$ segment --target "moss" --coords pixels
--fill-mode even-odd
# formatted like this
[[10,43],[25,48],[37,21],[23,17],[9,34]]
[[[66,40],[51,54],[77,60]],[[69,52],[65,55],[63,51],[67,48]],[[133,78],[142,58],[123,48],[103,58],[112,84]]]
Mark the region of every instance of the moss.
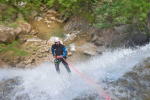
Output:
[[1,43],[0,46],[0,54],[3,54],[8,52],[12,52],[11,55],[14,56],[27,56],[28,54],[29,53],[25,51],[20,48],[21,44],[20,45],[19,41],[14,41],[13,43],[9,44],[5,44]]
[[16,20],[17,16],[17,10],[14,8],[10,6],[7,6],[7,8],[0,12],[0,16],[1,14],[0,19],[1,17],[0,21],[7,22],[14,22]]
[[7,25],[10,27],[17,28],[18,26],[18,24],[16,23],[11,23]]

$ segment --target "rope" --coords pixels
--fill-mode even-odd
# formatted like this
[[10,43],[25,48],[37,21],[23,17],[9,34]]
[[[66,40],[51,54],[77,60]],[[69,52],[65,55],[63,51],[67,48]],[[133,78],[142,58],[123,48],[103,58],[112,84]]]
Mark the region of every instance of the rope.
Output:
[[105,98],[105,100],[111,100],[111,97],[98,85],[95,80],[91,79],[90,77],[79,71],[74,67],[72,66],[70,66],[71,65],[67,63],[65,59],[63,60],[68,64],[70,68],[71,68],[84,80],[90,85],[94,86],[97,91],[98,91],[99,95],[100,98],[101,96]]

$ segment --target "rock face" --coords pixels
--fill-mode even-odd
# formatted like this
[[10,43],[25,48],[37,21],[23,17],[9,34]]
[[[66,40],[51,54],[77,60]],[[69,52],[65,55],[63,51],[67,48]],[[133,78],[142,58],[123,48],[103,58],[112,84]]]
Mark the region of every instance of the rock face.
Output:
[[72,41],[76,39],[80,36],[81,39],[83,34],[84,35],[87,36],[88,31],[89,33],[89,27],[90,29],[89,24],[87,21],[80,17],[75,17],[77,16],[70,18],[66,24],[65,23],[64,29],[66,33],[66,37],[65,41]]
[[53,42],[48,41],[39,39],[40,38],[30,38],[32,39],[28,39],[23,45],[22,48],[24,48],[27,52],[28,50],[29,56],[24,57],[21,62],[17,63],[16,62],[16,67],[22,67],[20,66],[24,67],[28,67],[35,66],[42,63],[42,62],[46,62],[53,61],[53,59],[51,53],[49,52],[49,48],[50,48]]
[[109,89],[112,91],[113,95],[116,95],[114,96],[119,97],[119,100],[149,100],[150,96],[150,83],[149,85],[150,81],[150,58],[148,58],[148,59],[144,61],[145,62],[140,65],[137,66],[133,69],[134,70],[127,73],[121,78],[115,82],[111,83],[112,85],[110,86],[114,88]]
[[31,23],[34,30],[36,30],[37,34],[38,37],[42,39],[47,40],[52,36],[54,36],[59,35],[63,33],[62,25],[63,21],[59,19],[59,13],[53,10],[48,10],[44,11],[44,13],[41,13],[41,15],[35,17],[34,21],[33,19]]
[[14,29],[9,27],[1,26],[0,27],[0,42],[10,42],[14,41],[16,37],[16,33],[13,31]]
[[68,22],[65,24],[64,28],[67,34],[66,37],[66,41],[72,41],[78,38],[79,36],[81,39],[83,34],[88,37],[90,37],[89,40],[89,41],[93,43],[97,46],[99,47],[103,46],[107,48],[108,47],[119,47],[124,46],[128,47],[131,46],[131,47],[139,45],[143,45],[149,42],[149,38],[150,38],[148,34],[146,34],[150,32],[150,31],[145,30],[141,30],[138,25],[134,24],[130,25],[122,25],[111,28],[105,29],[100,29],[93,27],[91,27],[87,21],[82,19],[83,18],[77,17],[71,17]]
[[[68,45],[72,43],[76,45],[72,47],[71,48],[69,54],[70,55],[76,54],[73,52],[80,53],[81,53],[85,55],[92,56],[99,54],[100,54],[106,50],[107,48],[127,46],[126,47],[132,46],[131,47],[138,45],[143,45],[149,42],[149,37],[142,29],[142,31],[136,26],[138,25],[122,25],[107,29],[101,29],[94,27],[90,26],[88,22],[82,18],[77,16],[74,16],[67,20],[68,21],[63,23],[63,22],[64,21],[60,20],[60,16],[56,11],[50,10],[43,8],[44,12],[40,17],[35,16],[33,21],[31,25],[25,22],[18,22],[18,27],[14,28],[7,27],[1,25],[0,28],[0,42],[11,42],[18,38],[24,43],[21,47],[26,51],[30,52],[29,53],[28,57],[14,57],[10,64],[10,65],[23,67],[27,65],[31,65],[38,64],[41,62],[45,61],[49,61],[49,59],[53,60],[51,55],[50,57],[48,51],[48,50],[51,45],[53,42],[53,37],[60,37],[63,42]],[[63,29],[64,29],[62,32],[61,28],[62,30],[62,25],[64,25]],[[65,38],[60,36],[60,35],[65,35]],[[1,59],[4,61],[8,62],[9,61]]]
[[18,27],[15,28],[4,26],[1,25],[0,28],[0,42],[9,42],[9,43],[13,41],[22,33],[23,35],[23,33],[26,34],[30,32],[31,30],[31,25],[27,23],[18,23]]
[[77,47],[78,51],[82,52],[86,55],[91,56],[95,56],[97,53],[97,48],[94,44],[90,43],[87,43],[83,44],[83,45],[78,47],[78,49]]
[[12,100],[12,96],[13,98],[14,96],[15,100],[29,100],[29,99],[28,95],[24,94],[18,95],[15,94],[18,92],[19,92],[18,86],[20,85],[21,81],[19,77],[15,77],[15,78],[4,80],[0,81],[0,100]]
[[145,35],[145,31],[138,30],[140,29],[135,25],[121,25],[123,26],[113,27],[115,28],[105,29],[99,30],[97,29],[94,34],[91,34],[92,39],[90,40],[98,46],[105,45],[107,47],[119,47],[124,46],[128,47],[131,46],[131,47],[139,45],[143,45],[149,42],[149,38],[150,38],[146,33]]
[[15,77],[10,79],[5,80],[1,80],[0,83],[0,100],[12,100],[12,96],[14,99],[15,100],[30,100],[29,96],[27,95],[29,94],[24,93],[16,94],[20,92],[20,90],[23,90],[23,88],[18,86],[22,83],[20,82],[22,82],[20,78],[19,77]]

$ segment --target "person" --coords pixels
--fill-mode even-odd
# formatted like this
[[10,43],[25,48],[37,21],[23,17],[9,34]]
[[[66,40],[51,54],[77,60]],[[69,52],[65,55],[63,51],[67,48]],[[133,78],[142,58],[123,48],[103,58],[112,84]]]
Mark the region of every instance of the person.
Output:
[[52,54],[55,59],[54,61],[56,70],[59,74],[60,72],[60,67],[59,69],[60,62],[62,62],[66,69],[69,74],[71,71],[67,62],[66,63],[67,55],[67,50],[65,46],[63,45],[59,39],[56,39],[54,44],[51,46],[51,50]]

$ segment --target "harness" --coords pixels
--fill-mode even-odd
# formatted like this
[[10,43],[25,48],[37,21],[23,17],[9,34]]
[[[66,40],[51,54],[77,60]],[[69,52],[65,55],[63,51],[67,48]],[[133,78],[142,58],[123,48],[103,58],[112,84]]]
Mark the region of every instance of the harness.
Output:
[[60,60],[59,59],[55,59],[54,62],[55,64],[59,64],[60,62]]

